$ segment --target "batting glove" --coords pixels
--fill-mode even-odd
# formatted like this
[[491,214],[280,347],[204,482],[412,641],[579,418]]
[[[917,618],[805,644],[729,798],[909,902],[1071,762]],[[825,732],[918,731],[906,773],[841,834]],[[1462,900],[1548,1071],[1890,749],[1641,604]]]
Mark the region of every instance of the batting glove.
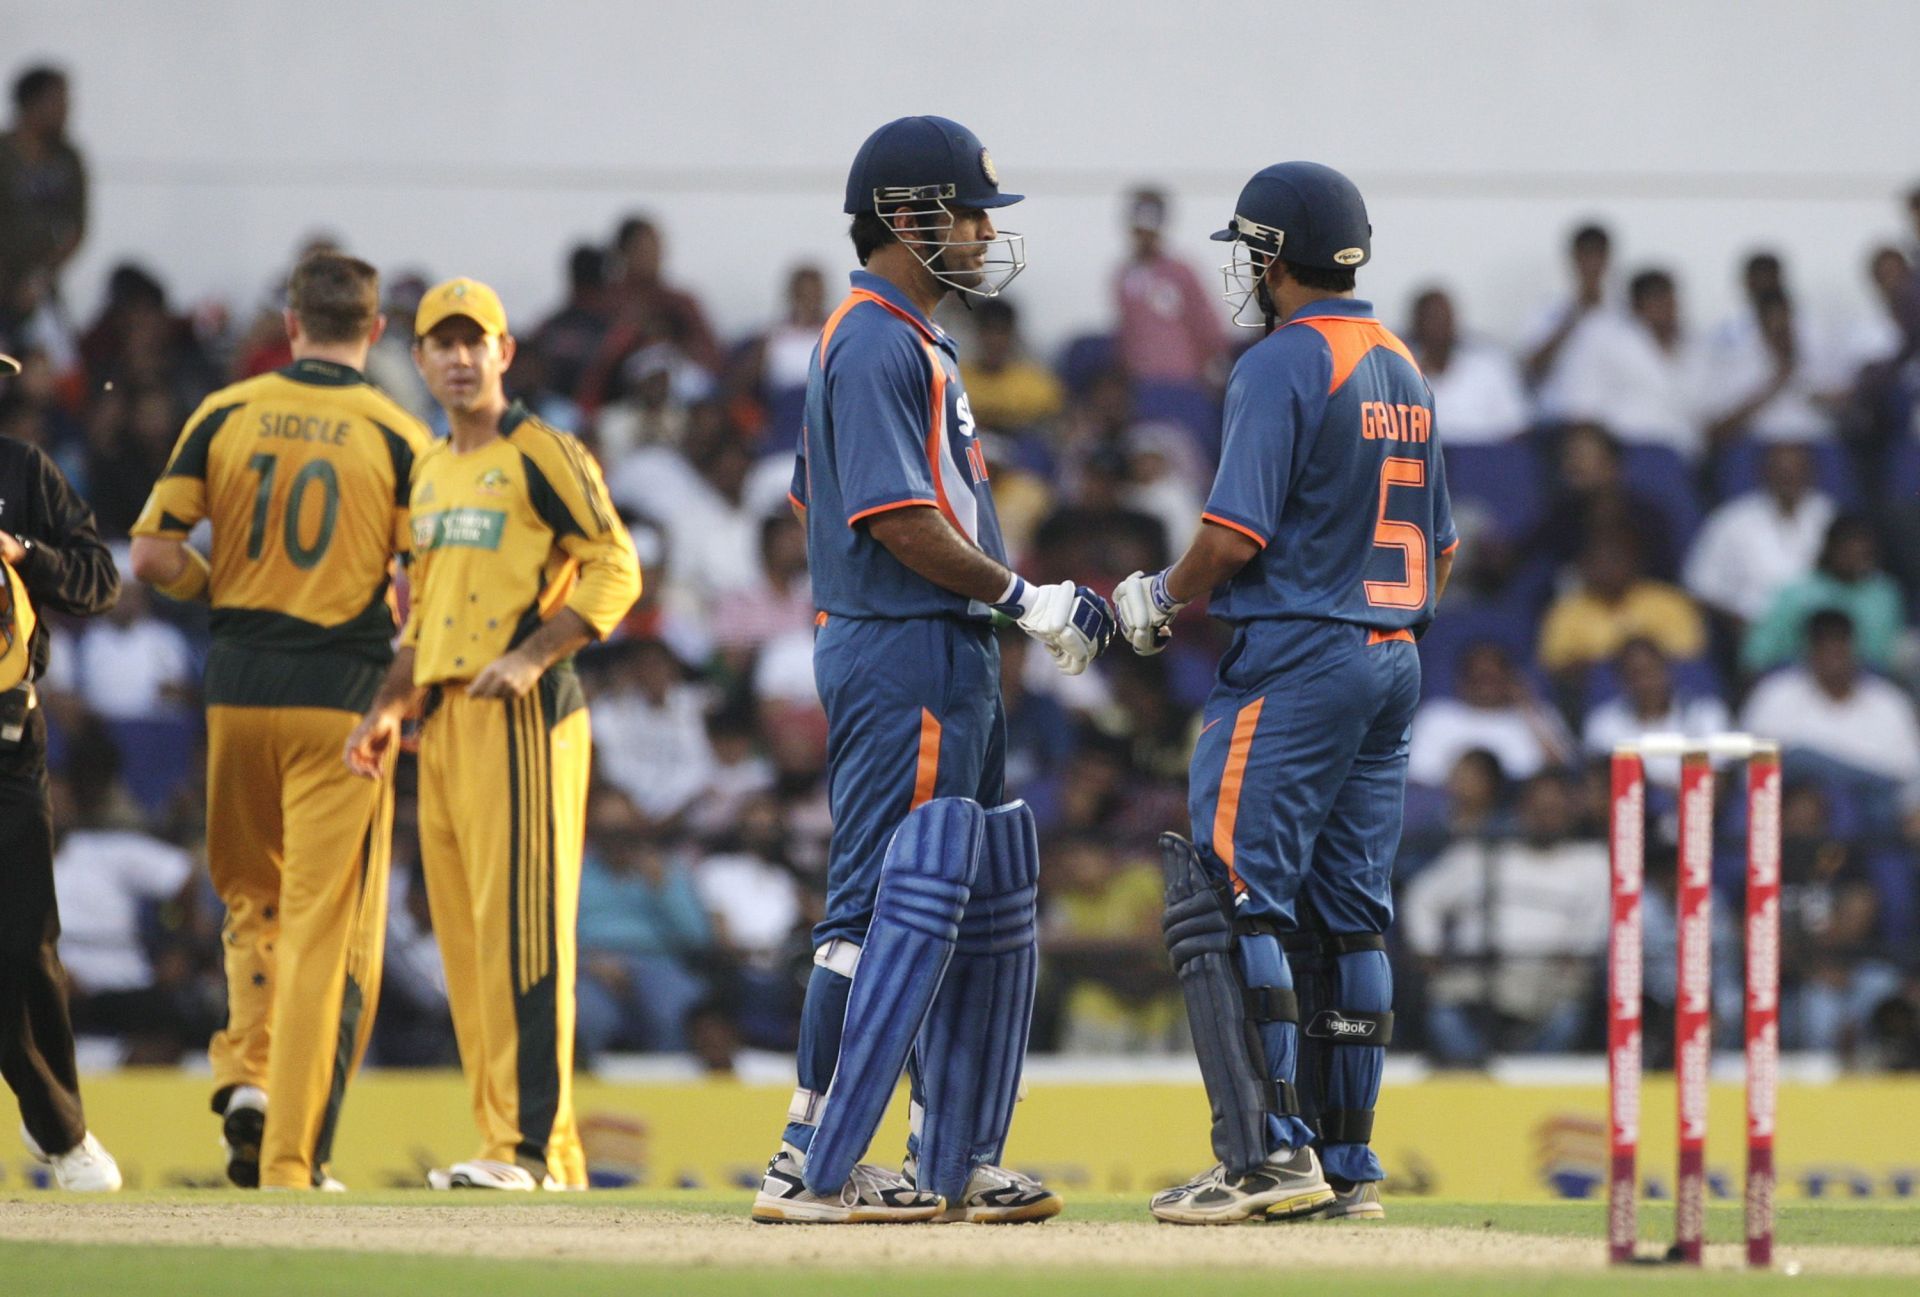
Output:
[[1166,587],[1170,567],[1150,576],[1136,571],[1117,586],[1114,593],[1114,606],[1117,616],[1119,631],[1136,653],[1145,656],[1160,653],[1171,639],[1170,622],[1185,605],[1172,599]]
[[1067,675],[1079,675],[1108,646],[1116,623],[1109,604],[1091,589],[1067,581],[1045,586],[1032,586],[1017,577],[1002,601],[994,607],[1014,619],[1022,630],[1045,647],[1060,670]]

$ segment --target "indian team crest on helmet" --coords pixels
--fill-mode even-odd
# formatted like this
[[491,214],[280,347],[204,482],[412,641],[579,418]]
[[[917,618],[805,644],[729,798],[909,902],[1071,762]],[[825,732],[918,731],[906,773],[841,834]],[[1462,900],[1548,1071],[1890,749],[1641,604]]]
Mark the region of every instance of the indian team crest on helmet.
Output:
[[989,183],[997,188],[999,183],[996,169],[989,152],[986,148],[982,147],[979,154],[979,162],[983,175]]

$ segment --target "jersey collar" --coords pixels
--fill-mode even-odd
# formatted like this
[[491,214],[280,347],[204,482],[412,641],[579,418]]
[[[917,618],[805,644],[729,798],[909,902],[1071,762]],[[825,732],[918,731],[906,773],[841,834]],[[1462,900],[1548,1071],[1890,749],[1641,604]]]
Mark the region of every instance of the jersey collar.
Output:
[[1375,315],[1372,303],[1365,299],[1329,298],[1309,303],[1287,319],[1284,324],[1315,318],[1374,319]]
[[903,315],[931,341],[950,350],[954,349],[952,340],[948,334],[924,315],[899,288],[883,277],[863,269],[850,272],[850,284],[854,290],[868,293],[880,298],[897,313]]
[[300,358],[278,371],[284,376],[294,381],[320,386],[348,386],[365,383],[363,373],[353,367],[315,358]]

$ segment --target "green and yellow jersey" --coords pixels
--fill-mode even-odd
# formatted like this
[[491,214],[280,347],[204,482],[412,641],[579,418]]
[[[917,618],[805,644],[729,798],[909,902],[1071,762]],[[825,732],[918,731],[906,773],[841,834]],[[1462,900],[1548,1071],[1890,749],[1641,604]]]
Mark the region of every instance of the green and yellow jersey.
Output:
[[214,648],[208,663],[206,689],[208,705],[319,706],[363,710],[393,654],[394,621],[388,599],[390,560],[408,547],[407,492],[414,461],[432,445],[428,429],[349,367],[307,358],[228,387],[209,397],[190,419],[132,534],[182,539],[204,518],[213,528],[209,597]]
[[612,506],[599,467],[576,438],[545,425],[516,404],[502,420],[500,438],[465,454],[439,441],[415,466],[411,496],[412,605],[402,641],[416,648],[415,683],[425,685],[464,681],[520,643],[561,607],[574,609],[598,637],[608,634],[638,598],[641,576],[632,541]]

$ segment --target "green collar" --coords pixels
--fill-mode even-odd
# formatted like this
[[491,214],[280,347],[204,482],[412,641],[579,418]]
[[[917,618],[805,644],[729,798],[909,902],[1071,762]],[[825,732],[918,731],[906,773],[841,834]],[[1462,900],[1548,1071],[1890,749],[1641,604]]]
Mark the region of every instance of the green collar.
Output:
[[352,367],[314,358],[302,358],[277,371],[283,376],[293,381],[320,386],[349,386],[363,384],[366,380],[360,371]]

